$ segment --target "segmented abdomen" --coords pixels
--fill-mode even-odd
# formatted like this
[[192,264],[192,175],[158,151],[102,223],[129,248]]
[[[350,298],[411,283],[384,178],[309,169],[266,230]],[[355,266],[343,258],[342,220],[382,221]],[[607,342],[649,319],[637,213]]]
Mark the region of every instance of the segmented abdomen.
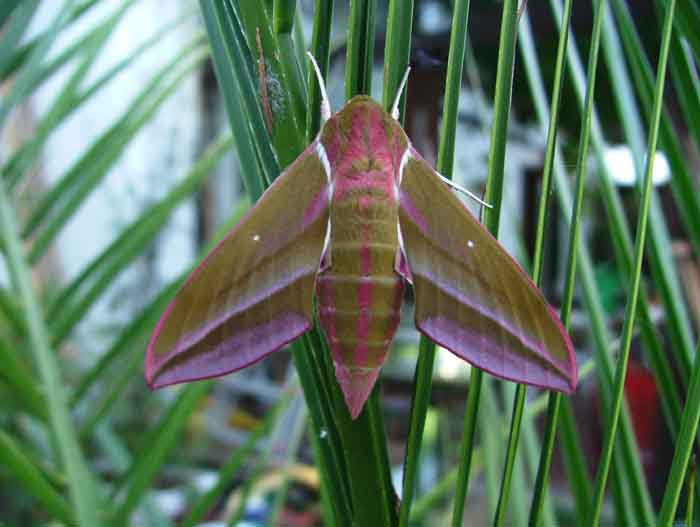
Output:
[[347,374],[361,377],[381,367],[399,322],[404,283],[394,269],[398,247],[397,220],[397,209],[393,200],[387,199],[383,193],[366,189],[333,204],[331,214],[330,267],[320,275],[317,284],[319,317],[333,354],[334,361],[347,369]]

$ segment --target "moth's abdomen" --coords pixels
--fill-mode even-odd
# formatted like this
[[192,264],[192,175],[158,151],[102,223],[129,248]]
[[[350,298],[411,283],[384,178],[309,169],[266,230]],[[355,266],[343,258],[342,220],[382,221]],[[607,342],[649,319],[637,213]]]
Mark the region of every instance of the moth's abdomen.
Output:
[[386,356],[400,320],[400,309],[404,286],[403,279],[396,274],[367,276],[348,275],[328,270],[319,277],[317,285],[319,318],[330,346],[336,373],[352,417],[357,417],[375,383]]
[[377,377],[399,323],[404,281],[394,270],[398,245],[396,202],[376,193],[365,192],[351,200],[343,200],[332,205],[331,218],[330,267],[319,276],[317,283],[317,304],[319,317],[332,353],[337,375],[347,399],[351,413],[359,412]]

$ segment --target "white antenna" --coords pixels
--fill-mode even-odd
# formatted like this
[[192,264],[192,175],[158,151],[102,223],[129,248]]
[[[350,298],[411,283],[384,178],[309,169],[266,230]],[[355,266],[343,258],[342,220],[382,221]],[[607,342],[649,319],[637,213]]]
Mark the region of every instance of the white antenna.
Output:
[[399,105],[401,97],[407,82],[410,71],[410,66],[408,66],[405,72],[400,84],[391,110],[391,114],[394,119],[398,120],[400,116],[399,111]]
[[328,120],[331,115],[331,111],[330,104],[326,90],[325,84],[318,65],[314,57],[311,53],[307,51],[307,54],[311,62],[316,74],[321,94],[321,106],[320,110],[322,123]]

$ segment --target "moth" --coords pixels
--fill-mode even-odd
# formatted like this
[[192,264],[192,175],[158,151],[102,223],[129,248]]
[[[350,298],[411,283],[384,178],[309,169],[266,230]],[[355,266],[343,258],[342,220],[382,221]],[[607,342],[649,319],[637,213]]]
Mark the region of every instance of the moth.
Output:
[[311,328],[317,316],[328,342],[337,378],[352,418],[357,418],[376,381],[399,323],[405,285],[413,284],[416,329],[467,362],[501,378],[571,394],[577,383],[577,367],[572,344],[558,317],[528,275],[479,222],[449,187],[455,185],[435,172],[413,147],[398,121],[398,106],[406,75],[390,114],[368,96],[356,96],[332,117],[322,77],[311,56],[322,91],[322,126],[316,138],[267,190],[248,214],[206,257],[186,281],[160,319],[148,345],[144,373],[151,388],[223,375],[244,368],[279,350]]

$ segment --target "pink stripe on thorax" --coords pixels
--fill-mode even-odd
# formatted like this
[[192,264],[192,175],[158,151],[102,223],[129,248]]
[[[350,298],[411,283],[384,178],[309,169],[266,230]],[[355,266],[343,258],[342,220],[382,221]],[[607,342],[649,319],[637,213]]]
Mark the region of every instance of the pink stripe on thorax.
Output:
[[[383,113],[380,108],[368,105],[357,108],[353,115],[347,138],[341,145],[336,142],[332,144],[325,145],[333,173],[333,179],[335,184],[334,199],[341,200],[351,191],[362,190],[382,190],[385,195],[391,198],[394,196],[395,174],[398,165],[396,155],[388,146],[388,141],[384,122],[382,117]],[[371,160],[376,163],[372,168],[362,171],[358,171],[357,164],[359,160]],[[377,170],[378,166],[382,166],[382,170]]]

